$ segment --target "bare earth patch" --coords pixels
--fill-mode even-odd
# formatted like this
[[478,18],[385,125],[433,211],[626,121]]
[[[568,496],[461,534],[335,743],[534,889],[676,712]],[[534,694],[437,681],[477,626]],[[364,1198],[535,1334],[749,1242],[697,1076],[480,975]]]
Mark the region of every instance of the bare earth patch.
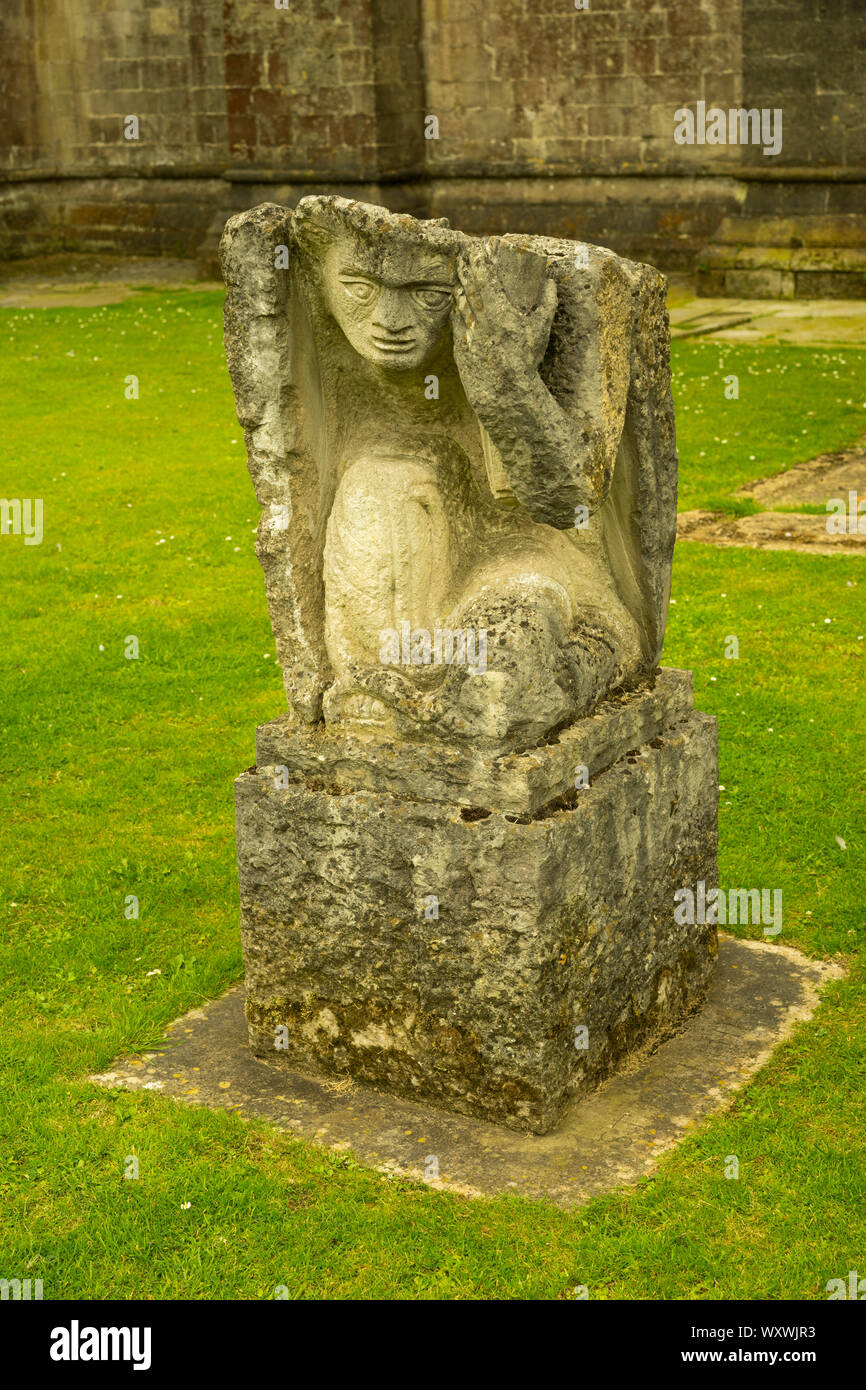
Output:
[[740,495],[752,497],[762,505],[770,507],[815,504],[824,506],[829,498],[847,497],[849,490],[855,490],[861,498],[866,492],[866,436],[855,447],[839,452],[822,454],[781,474],[745,485],[740,491]]
[[681,513],[678,519],[677,539],[683,541],[698,541],[722,547],[733,546],[778,550],[790,550],[813,554],[866,553],[866,534],[830,535],[826,528],[826,517],[795,513],[765,512],[746,517],[732,518],[719,513],[697,510]]
[[[744,517],[732,517],[709,511],[694,510],[679,513],[677,539],[712,543],[718,546],[744,546],[767,549],[785,549],[819,554],[866,553],[866,531],[829,532],[827,528],[829,511],[818,515],[771,510]],[[795,507],[810,505],[826,506],[831,499],[842,499],[848,508],[850,493],[860,500],[866,498],[866,442],[866,437],[850,450],[824,454],[775,476],[750,483],[739,490],[738,496],[747,497],[768,508]]]

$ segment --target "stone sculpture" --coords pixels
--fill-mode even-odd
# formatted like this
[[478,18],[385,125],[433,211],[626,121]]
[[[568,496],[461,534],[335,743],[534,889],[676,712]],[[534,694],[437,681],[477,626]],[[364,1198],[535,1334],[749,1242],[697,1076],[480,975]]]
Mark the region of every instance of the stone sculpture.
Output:
[[[259,547],[289,703],[302,721],[378,725],[408,738],[482,741],[487,747],[520,747],[591,708],[608,689],[629,684],[657,663],[664,627],[675,525],[676,466],[662,278],[600,249],[536,237],[470,238],[437,221],[423,222],[336,197],[308,197],[289,215],[268,205],[229,223],[224,246],[229,263],[246,264],[238,242],[260,247],[254,283],[232,278],[226,342],[251,432],[250,465],[264,511]],[[474,638],[476,661],[433,661],[435,631]],[[252,381],[248,362],[267,334],[275,377]],[[276,233],[283,238],[285,268],[261,245]],[[265,316],[245,307],[255,288],[269,299]],[[477,669],[480,641],[486,642],[486,670]],[[250,311],[255,325],[252,344],[245,326]]]
[[[261,513],[257,544],[290,712],[259,730],[257,767],[238,780],[238,844],[251,1043],[258,1052],[307,1068],[344,1071],[383,1087],[530,1129],[548,1129],[569,1097],[604,1077],[624,1053],[661,1035],[703,998],[716,945],[712,928],[687,942],[665,905],[678,885],[715,875],[714,723],[692,713],[686,677],[656,671],[665,629],[676,521],[676,460],[663,277],[601,248],[536,236],[468,237],[439,220],[423,221],[338,197],[314,196],[290,210],[267,204],[230,220],[223,239],[227,354]],[[593,1038],[583,1057],[573,1038],[589,1019]],[[596,773],[611,783],[600,801]]]

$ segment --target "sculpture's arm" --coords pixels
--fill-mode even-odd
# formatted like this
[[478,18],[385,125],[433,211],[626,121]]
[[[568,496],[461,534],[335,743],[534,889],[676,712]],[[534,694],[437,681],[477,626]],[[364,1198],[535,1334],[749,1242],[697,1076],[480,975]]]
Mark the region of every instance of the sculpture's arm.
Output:
[[508,294],[490,242],[474,245],[459,269],[461,287],[456,296],[453,316],[454,354],[467,397],[499,453],[512,490],[534,519],[563,529],[574,525],[576,505],[585,506],[592,515],[608,496],[624,415],[624,393],[620,410],[607,397],[596,323],[588,336],[594,341],[589,349],[584,346],[582,379],[574,384],[574,398],[568,410],[554,398],[539,372],[557,305],[557,285],[547,278],[537,305],[528,311],[517,308]]

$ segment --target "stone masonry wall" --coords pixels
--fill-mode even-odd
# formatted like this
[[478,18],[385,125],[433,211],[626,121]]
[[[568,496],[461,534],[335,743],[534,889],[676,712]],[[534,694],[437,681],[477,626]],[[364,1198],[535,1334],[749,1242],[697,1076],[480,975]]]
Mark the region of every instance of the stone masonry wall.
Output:
[[[384,201],[393,207],[448,216],[470,231],[522,230],[583,237],[670,267],[689,266],[724,217],[741,212],[862,212],[866,172],[866,9],[861,0],[591,0],[583,11],[568,0],[54,0],[5,0],[0,17],[0,254],[21,255],[64,249],[212,256],[220,228],[231,213],[266,199],[292,203],[310,187]],[[674,144],[674,111],[702,100],[709,104],[783,107],[784,150],[770,162],[757,147]],[[425,139],[425,117],[438,119],[438,138]],[[138,119],[138,139],[124,134],[128,116]]]
[[707,151],[673,145],[673,111],[710,93],[717,103],[739,105],[742,66],[741,0],[670,0],[662,5],[640,0],[590,0],[590,10],[578,11],[559,0],[515,4],[512,0],[423,0],[429,110],[442,113],[442,139],[431,145],[430,170],[462,176],[564,174],[696,165]]

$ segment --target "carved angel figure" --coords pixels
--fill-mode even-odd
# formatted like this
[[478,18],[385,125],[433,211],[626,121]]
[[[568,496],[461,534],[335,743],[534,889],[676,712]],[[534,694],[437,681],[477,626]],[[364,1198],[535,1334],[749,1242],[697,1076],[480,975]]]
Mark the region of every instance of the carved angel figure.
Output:
[[289,706],[300,723],[353,724],[405,738],[475,744],[492,752],[525,748],[588,711],[609,691],[634,684],[655,669],[663,642],[676,518],[676,462],[664,282],[659,273],[592,246],[535,236],[470,237],[437,220],[423,221],[338,197],[305,197],[294,211],[266,204],[229,220],[221,247],[228,293],[225,314],[227,354],[261,515],[257,544]]

